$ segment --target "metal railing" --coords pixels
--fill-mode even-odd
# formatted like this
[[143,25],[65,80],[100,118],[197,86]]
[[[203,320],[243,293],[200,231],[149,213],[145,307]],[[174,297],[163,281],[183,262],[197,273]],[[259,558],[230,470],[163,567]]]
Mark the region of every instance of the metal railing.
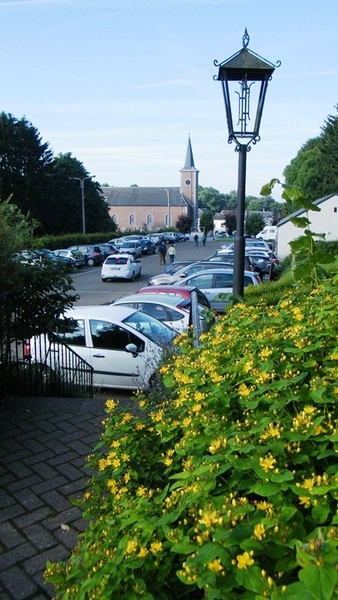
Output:
[[0,397],[11,396],[35,396],[74,397],[93,398],[93,368],[83,359],[47,328],[40,320],[35,318],[8,294],[1,294],[0,299]]

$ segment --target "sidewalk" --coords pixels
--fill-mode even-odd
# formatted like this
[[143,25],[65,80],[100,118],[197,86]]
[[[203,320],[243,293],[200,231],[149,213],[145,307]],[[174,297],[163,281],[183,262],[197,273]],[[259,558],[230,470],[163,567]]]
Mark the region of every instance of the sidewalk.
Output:
[[[43,581],[43,574],[47,560],[54,561],[67,558],[76,542],[78,533],[84,530],[86,523],[81,518],[80,510],[72,505],[70,500],[79,497],[89,478],[89,471],[85,468],[86,458],[92,451],[101,434],[105,402],[108,397],[119,398],[115,393],[104,398],[88,400],[47,398],[8,399],[2,404],[0,430],[0,455],[1,459],[0,476],[0,600],[39,600],[52,598],[52,588]],[[133,402],[121,397],[121,404],[125,408]]]

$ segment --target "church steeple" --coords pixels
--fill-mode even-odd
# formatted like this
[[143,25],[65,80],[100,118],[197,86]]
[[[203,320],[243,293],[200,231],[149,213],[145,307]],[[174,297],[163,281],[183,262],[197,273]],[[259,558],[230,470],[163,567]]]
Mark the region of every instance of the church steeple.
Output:
[[190,137],[190,135],[188,139],[188,143],[185,161],[184,168],[188,170],[195,169],[194,161],[191,143]]
[[198,218],[198,174],[199,172],[195,167],[190,136],[189,135],[184,167],[180,171],[181,174],[180,187],[181,194],[185,196],[190,202],[192,206],[193,216],[193,228],[197,230]]

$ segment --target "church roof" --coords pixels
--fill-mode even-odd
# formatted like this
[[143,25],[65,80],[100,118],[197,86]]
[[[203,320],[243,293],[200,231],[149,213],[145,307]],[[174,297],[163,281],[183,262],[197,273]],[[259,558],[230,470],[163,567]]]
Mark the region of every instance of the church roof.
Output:
[[103,196],[109,206],[128,206],[132,207],[139,206],[167,206],[169,201],[170,206],[174,207],[175,206],[190,205],[191,204],[188,198],[181,193],[179,187],[158,188],[156,187],[140,187],[135,186],[131,187],[102,187]]

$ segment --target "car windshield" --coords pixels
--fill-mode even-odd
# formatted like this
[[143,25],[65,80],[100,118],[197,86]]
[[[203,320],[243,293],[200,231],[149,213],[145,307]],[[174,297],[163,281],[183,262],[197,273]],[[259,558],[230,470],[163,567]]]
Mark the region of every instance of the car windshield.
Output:
[[126,247],[132,248],[136,246],[136,243],[134,242],[125,242],[124,241],[123,246]]
[[158,345],[164,347],[170,344],[177,335],[177,332],[155,318],[141,311],[135,311],[132,315],[128,316],[123,321],[138,332],[142,333],[146,337]]

